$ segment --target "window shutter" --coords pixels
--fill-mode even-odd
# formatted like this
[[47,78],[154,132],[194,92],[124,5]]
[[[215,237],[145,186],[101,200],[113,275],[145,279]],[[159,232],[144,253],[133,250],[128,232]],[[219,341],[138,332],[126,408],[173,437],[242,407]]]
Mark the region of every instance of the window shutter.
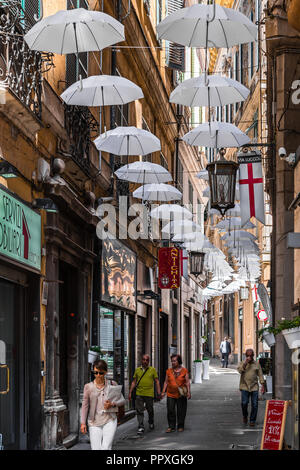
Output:
[[[166,60],[166,65],[170,68],[181,71],[185,71],[185,47],[171,42],[166,41],[166,51],[167,55]],[[184,7],[185,0],[166,0],[166,8],[167,16],[174,12]]]

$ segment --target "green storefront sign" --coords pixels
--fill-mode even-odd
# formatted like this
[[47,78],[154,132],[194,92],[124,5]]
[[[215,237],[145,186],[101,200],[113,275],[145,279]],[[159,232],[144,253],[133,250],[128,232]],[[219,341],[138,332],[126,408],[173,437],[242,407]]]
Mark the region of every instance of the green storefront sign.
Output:
[[41,267],[41,216],[35,212],[9,193],[0,187],[0,254],[40,271]]

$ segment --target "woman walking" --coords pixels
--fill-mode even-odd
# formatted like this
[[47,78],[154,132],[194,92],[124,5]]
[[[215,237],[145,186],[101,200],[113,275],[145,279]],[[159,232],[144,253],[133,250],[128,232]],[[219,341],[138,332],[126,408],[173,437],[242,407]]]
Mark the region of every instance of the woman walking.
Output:
[[178,432],[184,431],[184,425],[187,409],[187,399],[191,399],[189,374],[187,369],[182,366],[182,359],[180,355],[174,354],[171,358],[172,367],[166,371],[166,376],[163,388],[162,396],[163,398],[167,389],[167,415],[169,428],[165,431],[168,433],[176,431],[176,414],[177,416],[177,428]]
[[82,405],[81,418],[81,431],[84,435],[87,431],[86,421],[88,417],[88,422],[91,446],[92,450],[111,450],[117,426],[117,417],[118,407],[124,405],[125,399],[121,393],[118,399],[112,402],[107,399],[110,391],[118,384],[113,381],[108,381],[105,377],[107,373],[107,363],[103,360],[96,360],[93,365],[93,372],[95,380],[85,385]]

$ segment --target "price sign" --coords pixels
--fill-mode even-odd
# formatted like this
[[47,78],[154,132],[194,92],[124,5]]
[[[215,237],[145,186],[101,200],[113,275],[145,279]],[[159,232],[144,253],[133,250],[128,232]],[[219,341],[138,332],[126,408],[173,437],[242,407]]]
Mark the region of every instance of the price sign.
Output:
[[265,416],[264,426],[261,445],[261,450],[282,450],[283,441],[285,425],[288,403],[288,401],[276,400],[267,401]]

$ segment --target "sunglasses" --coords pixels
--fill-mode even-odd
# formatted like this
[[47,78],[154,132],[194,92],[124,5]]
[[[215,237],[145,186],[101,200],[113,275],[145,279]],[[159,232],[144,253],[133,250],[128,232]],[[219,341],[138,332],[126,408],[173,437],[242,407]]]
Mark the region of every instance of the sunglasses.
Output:
[[104,375],[106,373],[102,371],[98,372],[100,371],[92,371],[94,375],[99,375],[97,374],[101,375]]

